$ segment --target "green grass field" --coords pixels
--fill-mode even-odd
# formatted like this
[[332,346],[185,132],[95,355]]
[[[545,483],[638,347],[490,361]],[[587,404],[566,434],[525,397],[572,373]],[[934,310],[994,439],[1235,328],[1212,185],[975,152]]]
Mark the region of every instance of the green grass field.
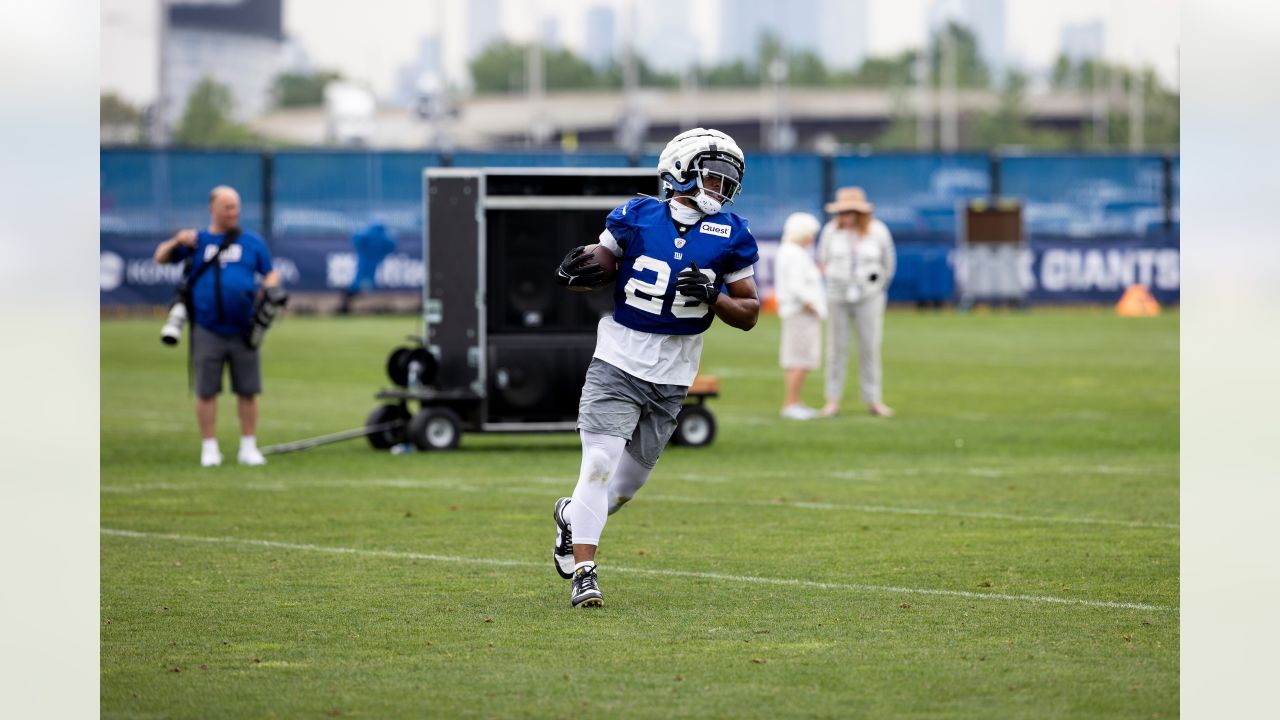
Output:
[[[360,440],[272,458],[265,468],[236,467],[234,403],[224,396],[219,425],[226,467],[203,470],[182,352],[161,347],[158,320],[108,320],[101,328],[101,707],[103,717],[228,718],[263,717],[672,717],[1154,718],[1179,714],[1178,314],[1126,321],[1104,310],[1044,310],[1021,314],[926,314],[891,310],[885,340],[886,400],[899,414],[888,422],[861,415],[852,377],[844,417],[807,423],[781,422],[776,317],[745,334],[718,324],[708,335],[702,370],[721,377],[718,439],[706,449],[669,448],[646,488],[607,526],[599,556],[605,608],[574,611],[549,559],[554,500],[572,491],[580,456],[575,435],[467,435],[455,453],[379,454]],[[359,426],[375,402],[388,350],[419,328],[416,318],[297,319],[281,321],[266,342],[260,443],[266,445]],[[820,377],[810,377],[805,397],[820,402]]]

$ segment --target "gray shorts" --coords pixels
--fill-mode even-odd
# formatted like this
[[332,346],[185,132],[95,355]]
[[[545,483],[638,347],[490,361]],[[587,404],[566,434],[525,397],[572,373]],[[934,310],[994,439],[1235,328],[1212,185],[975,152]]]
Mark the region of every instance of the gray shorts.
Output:
[[652,383],[636,377],[598,358],[592,358],[582,390],[577,429],[629,439],[627,451],[642,466],[653,468],[676,427],[678,415],[688,390],[686,386]]
[[223,365],[230,365],[231,387],[236,395],[249,396],[261,394],[261,380],[259,352],[249,347],[241,336],[225,337],[195,324],[191,338],[196,391],[197,397],[206,398],[216,396],[222,392]]

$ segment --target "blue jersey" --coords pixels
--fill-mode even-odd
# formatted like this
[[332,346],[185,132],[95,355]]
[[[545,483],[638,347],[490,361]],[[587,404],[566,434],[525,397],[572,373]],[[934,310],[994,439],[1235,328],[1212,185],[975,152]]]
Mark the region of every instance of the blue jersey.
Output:
[[648,333],[672,335],[693,335],[702,333],[710,327],[714,314],[708,305],[696,299],[677,294],[674,287],[677,274],[694,264],[723,290],[725,276],[750,267],[759,260],[757,245],[745,219],[733,213],[723,212],[703,217],[681,237],[666,202],[641,196],[611,211],[604,224],[622,250],[614,293],[614,320],[625,327]]
[[[264,275],[272,271],[272,261],[264,241],[254,233],[245,231],[221,253],[220,268],[210,267],[202,273],[191,290],[195,323],[224,337],[242,334],[251,328],[255,308],[256,274]],[[214,257],[225,235],[201,230],[198,234],[192,267],[193,272]],[[179,244],[171,256],[171,261],[178,262],[193,255],[193,249]]]

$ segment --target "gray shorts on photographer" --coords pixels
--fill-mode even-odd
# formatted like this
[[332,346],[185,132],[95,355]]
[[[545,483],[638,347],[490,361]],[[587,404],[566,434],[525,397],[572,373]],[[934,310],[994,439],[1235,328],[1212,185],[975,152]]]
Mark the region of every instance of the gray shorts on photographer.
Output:
[[577,429],[628,439],[627,452],[642,466],[653,468],[675,429],[678,415],[688,391],[686,386],[652,383],[636,377],[598,358],[592,358],[582,390]]
[[219,395],[222,391],[223,365],[230,365],[231,387],[234,394],[242,396],[253,396],[261,393],[261,380],[259,352],[249,347],[241,336],[222,336],[198,325],[194,325],[191,337],[193,363],[197,396],[203,398]]

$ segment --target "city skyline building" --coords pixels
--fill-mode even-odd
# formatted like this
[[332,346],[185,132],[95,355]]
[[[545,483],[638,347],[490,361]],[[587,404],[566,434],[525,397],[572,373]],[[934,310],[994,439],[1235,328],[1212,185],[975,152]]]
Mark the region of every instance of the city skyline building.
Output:
[[181,121],[191,95],[202,81],[210,79],[228,88],[232,97],[231,117],[242,122],[254,118],[271,108],[273,81],[284,65],[286,45],[282,21],[282,0],[243,0],[236,3],[192,5],[164,4],[160,48],[159,138],[166,140]]
[[1096,60],[1105,57],[1106,25],[1101,19],[1095,19],[1079,23],[1071,23],[1063,26],[1060,35],[1060,54],[1077,63],[1086,60]]
[[818,26],[818,54],[829,70],[849,70],[859,67],[869,54],[869,25],[868,0],[824,0],[820,4],[823,20]]
[[756,56],[760,37],[771,17],[776,4],[767,0],[741,0],[735,3],[728,0],[721,0],[718,13],[721,19],[721,23],[718,28],[718,53],[714,56],[718,63],[728,63],[736,61],[747,62]]
[[540,39],[543,46],[549,49],[560,49],[564,47],[563,38],[561,37],[560,22],[554,17],[545,16],[541,19],[540,30]]
[[502,0],[467,0],[466,5],[466,59],[473,58],[494,42],[504,38],[501,22]]
[[993,80],[1000,81],[1004,76],[1008,68],[1006,38],[1006,13],[1005,0],[964,0],[969,29],[974,32],[978,42],[980,54],[991,73]]
[[931,0],[927,14],[927,37],[931,38],[949,22],[954,22],[972,32],[978,45],[978,51],[993,80],[999,82],[1007,70],[1007,53],[1005,32],[1006,16],[1004,0]]
[[424,91],[438,91],[444,87],[444,68],[442,60],[442,43],[439,35],[431,34],[420,39],[417,53],[414,59],[399,69],[396,76],[396,88],[394,102],[401,106],[411,106],[416,104]]
[[599,4],[588,8],[585,21],[584,59],[598,69],[606,66],[616,58],[617,14],[613,8],[607,5]]
[[692,25],[680,8],[686,4],[680,0],[650,0],[646,4],[647,12],[634,11],[633,18],[636,24],[633,35],[635,39],[635,52],[649,67],[666,72],[680,72],[701,61],[702,49],[699,45],[699,37],[704,37],[702,29]]

